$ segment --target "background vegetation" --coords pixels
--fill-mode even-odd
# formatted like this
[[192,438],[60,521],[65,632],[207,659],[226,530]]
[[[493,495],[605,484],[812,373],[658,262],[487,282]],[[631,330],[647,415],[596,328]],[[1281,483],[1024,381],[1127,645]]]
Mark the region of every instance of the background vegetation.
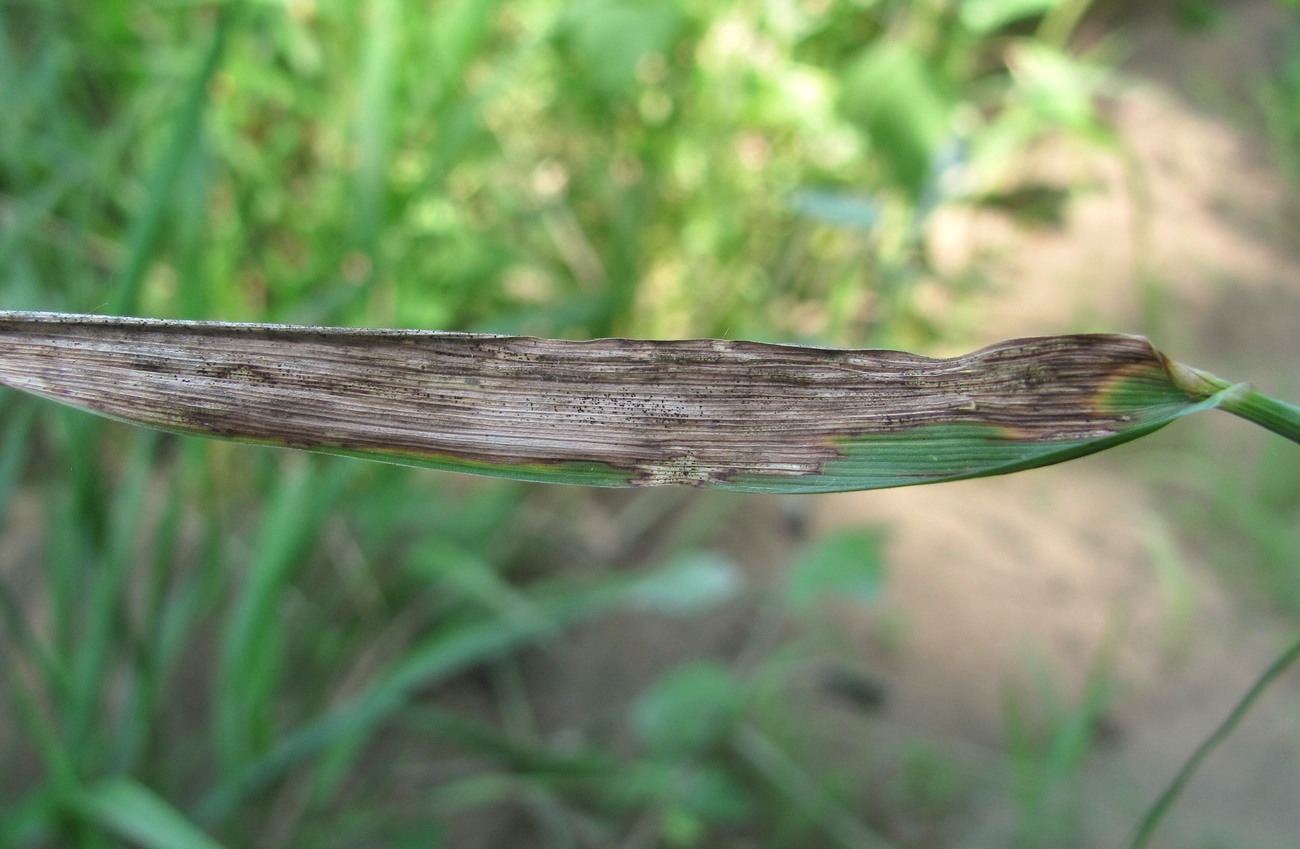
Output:
[[[1059,214],[1060,193],[1011,190],[1002,178],[1017,152],[1050,132],[1113,145],[1096,105],[1110,78],[1102,57],[1070,45],[1088,3],[1080,0],[739,0],[521,0],[204,2],[27,0],[0,5],[0,303],[6,308],[285,322],[478,330],[558,336],[719,336],[919,348],[961,332],[917,297],[936,288],[958,300],[982,285],[978,275],[949,280],[932,268],[925,222],[945,204],[994,204],[1040,222]],[[476,818],[511,820],[496,840],[550,846],[944,845],[940,822],[959,781],[938,758],[919,750],[891,810],[858,812],[844,780],[799,757],[798,723],[776,696],[800,650],[735,664],[696,662],[669,669],[630,704],[590,705],[594,719],[575,737],[539,723],[526,669],[569,626],[621,611],[707,616],[736,599],[818,641],[816,602],[826,593],[869,601],[881,588],[880,533],[855,532],[808,544],[790,563],[789,578],[756,596],[711,543],[711,531],[746,500],[656,493],[638,498],[520,486],[134,432],[7,392],[0,397],[0,500],[8,516],[0,580],[0,846],[464,846]],[[1060,717],[1044,769],[1070,770],[1105,700],[1101,686],[1078,712]],[[1292,62],[1265,93],[1281,150],[1294,146],[1297,87]],[[602,550],[583,519],[599,501],[631,548]],[[1056,804],[1026,772],[1020,809],[1036,817]],[[1264,480],[1268,505],[1294,510],[1294,481]],[[1282,518],[1256,539],[1294,551],[1294,527]],[[1032,746],[1009,710],[1011,746]],[[1047,844],[1060,834],[1030,827],[1024,840]],[[839,685],[870,703],[873,693],[852,680]],[[671,535],[647,534],[686,511]],[[900,820],[931,823],[909,837]]]

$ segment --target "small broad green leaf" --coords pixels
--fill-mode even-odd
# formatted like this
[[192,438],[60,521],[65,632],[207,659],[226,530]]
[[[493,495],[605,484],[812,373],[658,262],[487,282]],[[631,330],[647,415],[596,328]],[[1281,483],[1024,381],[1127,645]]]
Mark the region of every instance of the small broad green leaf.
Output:
[[685,616],[694,616],[734,597],[740,587],[741,579],[735,564],[723,555],[709,551],[695,551],[678,555],[659,569],[639,577],[629,590],[630,606],[647,611]]
[[1049,123],[1083,133],[1095,128],[1097,122],[1094,98],[1108,75],[1106,70],[1073,57],[1062,51],[1041,43],[1025,41],[1017,44],[1011,52],[1009,61],[1015,86],[1013,94]]
[[573,50],[579,62],[606,95],[615,96],[626,93],[637,81],[638,65],[647,54],[667,54],[683,28],[685,16],[674,0],[588,0],[574,5],[570,13],[569,34]]
[[975,34],[986,35],[1001,29],[1011,23],[1028,18],[1040,16],[1060,5],[1061,0],[962,0],[959,9],[959,18],[963,26]]
[[[1084,456],[1148,434],[1189,413],[1219,406],[1300,443],[1300,408],[1171,361],[1140,337],[1098,334],[1008,340],[958,358],[936,359],[896,351],[850,350],[719,340],[647,341],[608,338],[583,342],[478,334],[175,321],[0,311],[0,384],[125,421],[169,431],[531,481],[617,487],[680,484],[753,492],[815,493],[911,485],[1016,472]],[[716,593],[728,586],[721,570],[697,565],[693,578]]]
[[80,808],[86,816],[108,830],[149,849],[222,849],[222,845],[210,837],[184,816],[146,787],[130,779],[114,779],[94,786],[84,792],[78,800]]
[[744,822],[753,812],[753,794],[717,759],[700,758],[695,762],[674,757],[639,759],[628,764],[628,768],[622,771],[606,770],[610,775],[605,792],[622,806],[634,805],[644,808],[649,806],[663,814],[662,829],[666,844],[685,846],[699,845],[698,839],[709,823],[728,824]]
[[882,39],[864,50],[845,72],[841,102],[843,113],[864,130],[870,142],[870,152],[886,166],[887,177],[914,196],[919,196],[930,177],[933,164],[952,135],[951,120],[954,102],[952,96],[921,54],[901,41]]
[[478,55],[489,33],[491,21],[500,0],[455,0],[455,2],[443,4],[433,21],[437,54],[431,58],[438,63],[441,72],[443,86],[453,85],[464,79],[466,70],[474,56]]
[[723,739],[729,731],[740,709],[743,690],[729,669],[714,663],[691,663],[674,668],[652,685],[638,700],[632,712],[632,724],[638,738],[647,749],[656,754],[677,758],[699,753]]
[[883,587],[885,569],[881,549],[884,541],[882,531],[871,529],[856,529],[833,534],[820,539],[798,554],[786,575],[785,598],[791,609],[797,614],[808,615],[816,612],[819,602],[826,600],[840,600],[863,604],[876,601]]

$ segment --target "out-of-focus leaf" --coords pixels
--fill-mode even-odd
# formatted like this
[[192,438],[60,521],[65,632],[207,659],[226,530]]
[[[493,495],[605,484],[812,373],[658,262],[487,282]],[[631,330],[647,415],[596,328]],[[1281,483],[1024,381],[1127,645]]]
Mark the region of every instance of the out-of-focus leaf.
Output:
[[787,572],[785,592],[786,601],[794,612],[805,616],[815,612],[820,601],[830,599],[867,603],[877,600],[883,586],[884,562],[881,552],[883,537],[879,531],[868,529],[856,529],[838,533],[819,539],[797,556]]
[[637,760],[631,769],[608,783],[604,791],[623,804],[652,805],[658,810],[662,810],[664,819],[662,826],[667,845],[691,846],[700,844],[700,836],[707,823],[740,823],[752,815],[754,806],[752,791],[715,760],[700,759],[696,762],[671,758]]
[[977,35],[987,35],[1017,21],[1042,15],[1059,5],[1062,0],[963,0],[959,8],[959,17],[964,27]]
[[629,581],[608,581],[587,589],[562,588],[529,596],[535,615],[474,617],[452,622],[415,644],[398,660],[358,692],[300,726],[281,734],[267,753],[214,788],[195,810],[202,823],[222,819],[242,800],[296,764],[334,745],[353,743],[374,732],[381,722],[406,705],[415,692],[437,685],[457,673],[537,641],[552,637],[562,628],[622,608],[645,608],[648,595],[672,611],[691,601],[674,594],[691,589],[693,572],[717,572],[717,566],[676,568],[671,562]]
[[636,703],[631,718],[634,730],[644,746],[654,753],[679,759],[700,752],[721,740],[729,730],[740,708],[742,690],[731,671],[715,663],[694,663],[676,667],[657,681]]
[[637,82],[637,66],[642,57],[652,53],[666,54],[681,32],[686,18],[673,0],[589,0],[570,9],[568,30],[575,56],[592,79],[609,97],[624,94]]
[[630,589],[631,606],[642,610],[684,616],[692,616],[707,610],[733,597],[740,587],[741,579],[735,565],[727,558],[715,552],[697,551],[679,555],[661,568],[638,579]]
[[209,836],[149,789],[130,779],[116,779],[99,784],[86,791],[78,800],[80,809],[89,817],[107,829],[148,849],[222,849],[222,845]]
[[952,97],[925,59],[914,47],[900,41],[882,40],[867,47],[845,73],[841,103],[842,112],[865,131],[870,141],[870,154],[885,163],[888,177],[916,198],[928,182],[932,166],[951,134]]
[[444,86],[449,86],[460,81],[474,56],[480,52],[489,32],[493,14],[499,4],[499,0],[456,0],[439,7],[439,14],[434,22],[435,28],[435,41],[439,55],[431,57],[442,73]]
[[882,205],[871,198],[818,189],[804,189],[795,193],[791,201],[791,207],[797,214],[823,223],[869,231],[877,226],[883,213]]
[[1066,127],[1075,131],[1084,132],[1094,129],[1096,124],[1094,97],[1108,75],[1105,70],[1082,61],[1052,47],[1036,42],[1025,41],[1017,44],[1011,52],[1009,61],[1017,96],[1051,125]]

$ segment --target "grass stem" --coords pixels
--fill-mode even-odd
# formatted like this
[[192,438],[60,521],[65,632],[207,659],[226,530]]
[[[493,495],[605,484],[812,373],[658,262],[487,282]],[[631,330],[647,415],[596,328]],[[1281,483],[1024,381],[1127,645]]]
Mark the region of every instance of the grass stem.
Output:
[[1253,389],[1241,396],[1227,399],[1222,405],[1223,409],[1263,427],[1295,443],[1300,443],[1300,407],[1263,394]]
[[1189,395],[1200,400],[1213,400],[1215,406],[1263,427],[1295,443],[1300,443],[1300,407],[1263,394],[1246,383],[1235,384],[1200,370],[1170,361],[1169,368],[1173,383]]
[[1172,781],[1149,809],[1137,829],[1127,849],[1146,849],[1158,826],[1201,764],[1232,732],[1271,683],[1292,665],[1300,656],[1300,640],[1297,640],[1264,672],[1247,693],[1217,728],[1201,744],[1182,766]]

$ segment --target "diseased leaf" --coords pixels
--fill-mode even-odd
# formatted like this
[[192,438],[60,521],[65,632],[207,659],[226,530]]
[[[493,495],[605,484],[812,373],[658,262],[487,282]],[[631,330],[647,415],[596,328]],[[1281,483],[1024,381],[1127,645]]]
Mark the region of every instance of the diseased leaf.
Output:
[[652,341],[605,339],[581,342],[475,334],[173,321],[0,311],[0,383],[117,419],[170,431],[535,481],[605,486],[684,484],[758,492],[823,492],[898,486],[1006,473],[1071,459],[1144,435],[1187,413],[1218,404],[1296,439],[1300,410],[1171,362],[1140,337],[1096,334],[1010,340],[958,358],[935,359],[893,351],[861,351],[720,340]]

